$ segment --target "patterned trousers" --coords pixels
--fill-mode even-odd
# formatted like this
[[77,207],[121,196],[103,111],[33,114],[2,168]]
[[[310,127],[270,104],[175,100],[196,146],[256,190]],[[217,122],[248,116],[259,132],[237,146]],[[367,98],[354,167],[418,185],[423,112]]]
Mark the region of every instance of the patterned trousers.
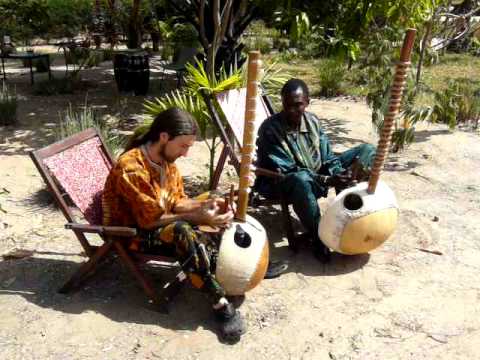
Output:
[[218,303],[219,299],[225,296],[225,291],[217,281],[214,275],[218,250],[217,243],[214,235],[206,234],[196,230],[188,223],[183,221],[177,221],[160,228],[154,231],[140,231],[141,240],[140,245],[140,251],[150,254],[158,254],[163,255],[169,252],[175,256],[188,276],[193,286],[206,291],[214,303]]

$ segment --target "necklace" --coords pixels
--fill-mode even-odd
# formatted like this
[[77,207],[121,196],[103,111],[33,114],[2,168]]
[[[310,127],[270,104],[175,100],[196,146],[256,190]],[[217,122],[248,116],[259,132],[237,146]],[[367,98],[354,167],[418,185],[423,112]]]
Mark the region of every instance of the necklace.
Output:
[[164,187],[166,180],[166,170],[165,161],[160,164],[159,164],[153,161],[150,156],[149,151],[151,143],[148,143],[141,146],[141,150],[144,154],[148,162],[157,173],[159,174],[160,178],[160,185]]

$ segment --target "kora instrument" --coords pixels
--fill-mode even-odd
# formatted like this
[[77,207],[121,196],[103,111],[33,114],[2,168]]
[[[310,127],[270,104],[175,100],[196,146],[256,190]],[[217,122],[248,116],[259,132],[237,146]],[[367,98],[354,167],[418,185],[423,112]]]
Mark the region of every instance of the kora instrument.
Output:
[[259,51],[251,51],[249,55],[247,88],[243,142],[241,153],[240,175],[237,211],[232,226],[226,230],[222,236],[217,261],[215,276],[228,295],[241,295],[258,285],[265,275],[269,260],[269,246],[266,231],[258,221],[246,214],[248,203],[248,196],[251,184],[251,168],[255,147],[256,130],[255,125],[256,105],[261,64]]
[[415,38],[416,30],[410,28],[406,34],[400,56],[400,60],[396,66],[393,84],[390,94],[389,105],[380,137],[374,162],[368,182],[360,183],[339,193],[321,218],[318,231],[321,241],[328,247],[340,253],[353,255],[367,253],[383,244],[395,230],[399,211],[397,202],[394,194],[387,184],[379,180],[380,175],[390,144],[395,117],[398,115],[410,63],[410,58]]

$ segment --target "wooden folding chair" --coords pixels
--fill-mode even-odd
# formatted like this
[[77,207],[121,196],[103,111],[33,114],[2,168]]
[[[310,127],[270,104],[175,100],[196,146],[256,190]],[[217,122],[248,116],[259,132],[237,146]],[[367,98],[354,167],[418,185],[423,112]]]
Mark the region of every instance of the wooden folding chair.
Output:
[[[244,113],[241,111],[245,108],[246,94],[246,88],[225,91],[219,94],[213,98],[204,94],[204,99],[211,117],[220,134],[221,139],[224,145],[215,169],[213,179],[211,185],[211,191],[217,188],[221,175],[228,157],[239,175],[240,169],[240,161],[235,149],[242,147],[243,135],[243,119]],[[289,244],[290,249],[298,251],[298,242],[294,232],[290,213],[289,204],[283,196],[278,199],[268,199],[264,198],[253,189],[251,200],[253,206],[264,205],[266,206],[279,204],[281,205],[284,228]],[[274,113],[273,106],[267,95],[264,94],[257,102],[257,130],[263,121]],[[257,167],[255,170],[256,175],[265,176],[270,177],[279,181],[284,177],[281,173]]]
[[[156,309],[162,312],[168,312],[167,306],[172,297],[177,293],[185,277],[184,273],[180,271],[172,282],[166,284],[160,293],[155,292],[151,279],[143,270],[143,266],[151,261],[159,262],[167,268],[178,268],[179,264],[174,258],[133,252],[128,249],[129,240],[138,233],[135,228],[116,226],[103,226],[101,200],[105,181],[114,162],[102,139],[95,129],[88,129],[41,149],[30,153],[32,159],[68,222],[65,227],[72,230],[75,234],[89,259],[76,272],[59,290],[63,294],[75,289],[98,269],[98,265],[104,261],[109,255],[113,255],[120,260],[133,275],[139,283]],[[104,242],[101,246],[92,245],[84,234],[91,233],[99,235]],[[79,223],[76,218],[82,218],[88,223]]]

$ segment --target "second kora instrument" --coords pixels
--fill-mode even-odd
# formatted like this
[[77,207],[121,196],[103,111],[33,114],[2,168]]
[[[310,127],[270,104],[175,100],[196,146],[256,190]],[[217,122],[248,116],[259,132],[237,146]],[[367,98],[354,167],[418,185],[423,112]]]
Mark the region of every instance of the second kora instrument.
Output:
[[397,201],[393,192],[386,183],[379,181],[380,173],[387,155],[391,139],[395,117],[398,115],[410,62],[410,58],[415,38],[416,30],[410,28],[406,34],[400,56],[400,61],[397,63],[390,95],[389,106],[384,122],[369,180],[347,189],[338,194],[321,219],[319,226],[319,237],[326,246],[340,253],[352,255],[366,253],[378,247],[388,239],[395,229],[399,213]]
[[258,51],[249,52],[248,72],[244,133],[240,168],[238,204],[234,222],[232,226],[224,232],[221,241],[217,262],[215,276],[228,295],[241,295],[258,285],[265,275],[269,260],[269,246],[266,231],[258,221],[246,214],[251,176],[250,178],[252,160],[255,148],[256,129],[255,127],[256,105],[261,64],[260,55]]

